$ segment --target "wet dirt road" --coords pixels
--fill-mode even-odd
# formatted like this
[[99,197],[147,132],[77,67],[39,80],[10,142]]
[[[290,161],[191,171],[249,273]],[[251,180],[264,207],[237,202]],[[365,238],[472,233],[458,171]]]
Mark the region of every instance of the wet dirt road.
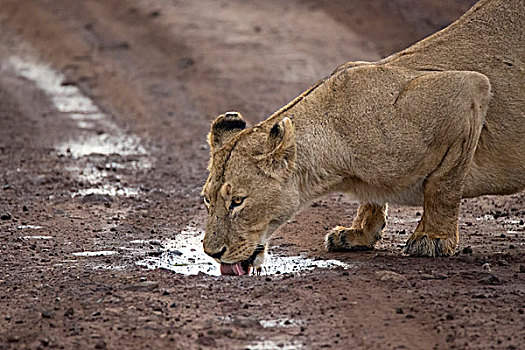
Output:
[[281,228],[273,240],[274,263],[264,275],[241,278],[213,276],[217,269],[202,257],[199,246],[205,212],[199,193],[206,176],[208,153],[205,138],[211,120],[223,111],[239,110],[253,125],[347,60],[376,60],[449,24],[474,2],[465,0],[429,1],[311,1],[307,0],[251,2],[240,1],[110,0],[3,0],[0,15],[0,349],[91,348],[257,349],[382,348],[428,349],[432,348],[517,349],[525,347],[525,194],[464,200],[460,220],[461,236],[458,254],[452,258],[422,259],[401,256],[401,246],[414,228],[422,208],[391,206],[387,233],[375,252],[326,254],[322,242],[328,228],[350,222],[358,205],[339,194],[323,198]]

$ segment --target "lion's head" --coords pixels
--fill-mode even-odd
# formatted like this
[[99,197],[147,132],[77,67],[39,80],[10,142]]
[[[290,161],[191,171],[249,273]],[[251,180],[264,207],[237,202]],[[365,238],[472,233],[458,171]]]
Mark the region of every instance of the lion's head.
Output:
[[230,112],[220,116],[213,122],[208,138],[211,153],[211,157],[208,168],[209,175],[203,189],[202,194],[208,213],[203,244],[205,252],[221,263],[221,273],[226,274],[248,275],[251,266],[260,266],[264,261],[265,253],[269,238],[278,227],[292,216],[299,206],[298,193],[292,179],[296,155],[295,130],[290,119],[286,118],[269,125],[265,123],[246,129],[246,123],[238,112]]

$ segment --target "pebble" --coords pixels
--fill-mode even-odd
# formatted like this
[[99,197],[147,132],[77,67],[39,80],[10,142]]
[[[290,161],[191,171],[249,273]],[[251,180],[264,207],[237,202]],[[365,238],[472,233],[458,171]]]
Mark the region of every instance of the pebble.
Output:
[[489,271],[490,273],[491,269],[491,264],[489,263],[484,263],[482,266],[483,270]]
[[470,246],[466,246],[468,247],[464,247],[462,251],[462,254],[469,254],[469,255],[473,253],[472,247]]
[[106,349],[107,347],[107,343],[106,345],[105,341],[100,341],[96,343],[95,348],[96,349]]
[[525,273],[525,265],[521,264],[523,265],[520,265],[519,270],[520,273]]
[[502,284],[502,282],[498,277],[493,274],[488,274],[488,276],[484,277],[478,281],[482,284],[489,285],[498,285]]
[[73,316],[74,315],[74,311],[73,308],[69,308],[65,311],[64,316],[64,317],[68,317],[69,318]]
[[159,284],[157,283],[159,282],[151,281],[145,281],[135,284],[129,285],[123,288],[124,290],[136,292],[142,292],[153,291],[157,289]]
[[197,343],[203,346],[212,347],[216,347],[216,342],[214,338],[209,336],[199,336],[198,340],[197,338]]
[[498,260],[498,265],[501,266],[509,266],[509,264],[506,260],[502,259]]
[[45,310],[42,310],[41,314],[42,318],[46,318],[47,319],[51,318],[51,312],[47,310],[43,309]]
[[4,213],[0,216],[1,221],[2,220],[10,220],[12,217],[10,213],[8,212]]
[[382,282],[383,281],[403,282],[407,282],[407,278],[404,276],[400,274],[393,271],[383,270],[381,271],[377,271],[376,273]]

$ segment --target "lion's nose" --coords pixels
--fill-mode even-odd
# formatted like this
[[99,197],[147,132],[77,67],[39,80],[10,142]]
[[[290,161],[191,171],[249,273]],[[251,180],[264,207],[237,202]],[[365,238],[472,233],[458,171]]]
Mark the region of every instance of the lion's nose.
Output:
[[219,261],[221,257],[227,250],[226,246],[225,248],[224,246],[221,251],[216,252],[212,252],[208,250],[205,247],[205,253],[212,257],[212,258],[219,259]]

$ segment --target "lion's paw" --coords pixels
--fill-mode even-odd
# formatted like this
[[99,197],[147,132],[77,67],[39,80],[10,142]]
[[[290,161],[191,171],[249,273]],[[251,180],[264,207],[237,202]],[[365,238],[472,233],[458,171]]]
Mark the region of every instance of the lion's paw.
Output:
[[373,249],[373,245],[368,244],[363,244],[363,234],[362,230],[346,228],[341,226],[337,226],[328,233],[325,238],[325,247],[328,252],[345,251],[356,251],[369,250]]
[[429,257],[446,256],[450,256],[454,254],[457,243],[457,237],[453,235],[449,236],[423,232],[414,232],[408,240],[404,248],[404,253],[414,256],[424,256]]

